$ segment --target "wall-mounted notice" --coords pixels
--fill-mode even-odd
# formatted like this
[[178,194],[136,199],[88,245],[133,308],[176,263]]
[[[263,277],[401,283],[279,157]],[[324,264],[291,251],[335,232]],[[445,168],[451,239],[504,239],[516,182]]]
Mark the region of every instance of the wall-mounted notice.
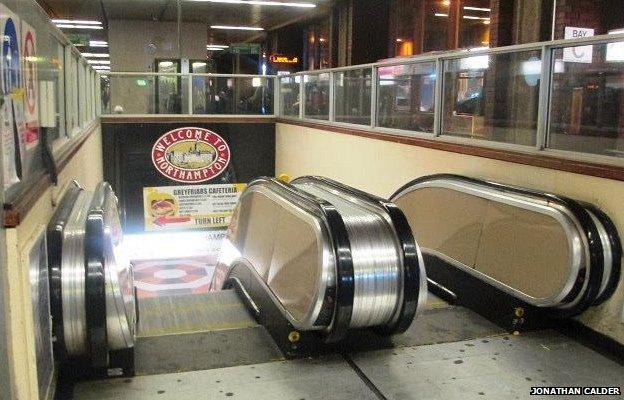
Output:
[[35,147],[39,140],[38,86],[37,79],[37,63],[36,32],[28,23],[22,21],[22,51],[24,82],[24,107],[25,111],[24,120],[23,141],[27,150]]
[[1,64],[2,71],[1,75],[2,89],[4,94],[13,94],[21,88],[21,62],[20,43],[21,39],[20,32],[20,24],[19,17],[2,4],[0,4],[0,30],[3,38],[1,52]]
[[4,185],[4,189],[8,188],[19,181],[17,162],[18,148],[16,144],[14,133],[13,108],[10,96],[4,96],[0,110],[0,131],[2,139],[3,165]]
[[246,184],[217,184],[213,185],[191,185],[181,186],[147,187],[143,189],[145,231],[163,230],[177,230],[211,228],[223,228],[229,225],[233,211]]
[[[563,49],[563,59],[565,62],[588,63],[592,63],[593,55],[593,46],[589,45],[588,46],[568,47]],[[594,29],[574,27],[565,27],[564,39],[576,39],[594,36]]]

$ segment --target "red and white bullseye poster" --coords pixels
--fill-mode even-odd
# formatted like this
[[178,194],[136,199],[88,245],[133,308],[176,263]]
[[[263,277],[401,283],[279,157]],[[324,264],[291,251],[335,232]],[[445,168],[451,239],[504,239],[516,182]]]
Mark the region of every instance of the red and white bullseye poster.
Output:
[[24,111],[25,128],[22,133],[24,142],[26,149],[30,149],[36,146],[39,140],[38,90],[37,71],[36,31],[27,23],[22,21],[22,51],[23,69],[24,91]]
[[215,257],[209,256],[204,257],[184,258],[172,260],[152,260],[134,261],[135,281],[139,298],[205,293],[209,291],[216,260]]

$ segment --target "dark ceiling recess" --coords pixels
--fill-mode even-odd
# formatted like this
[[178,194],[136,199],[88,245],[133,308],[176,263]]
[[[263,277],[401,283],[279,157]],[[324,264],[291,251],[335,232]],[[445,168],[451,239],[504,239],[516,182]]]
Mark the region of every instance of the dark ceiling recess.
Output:
[[[257,26],[263,27],[267,31],[299,21],[303,18],[313,18],[328,11],[332,0],[289,0],[312,2],[318,5],[314,9],[303,8],[266,6],[203,2],[182,0],[182,21],[210,25],[234,25]],[[37,0],[51,17],[69,19],[88,19],[102,21],[105,25],[108,20],[122,19],[126,20],[177,21],[177,13],[176,0],[104,0],[96,1],[74,0]],[[257,32],[225,31],[220,31],[214,33],[215,37],[228,42],[245,41],[260,37]]]

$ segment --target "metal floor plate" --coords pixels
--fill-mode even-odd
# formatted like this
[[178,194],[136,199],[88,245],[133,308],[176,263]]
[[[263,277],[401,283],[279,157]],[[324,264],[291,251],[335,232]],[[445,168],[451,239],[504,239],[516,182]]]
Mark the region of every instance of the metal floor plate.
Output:
[[[133,378],[78,383],[75,390],[75,399],[207,399],[234,398],[255,400],[372,399],[528,399],[531,386],[624,386],[624,367],[572,340],[553,331],[544,331],[516,336],[506,334],[497,326],[468,310],[435,300],[405,334],[393,337],[392,342],[397,347],[370,351],[353,352],[346,357],[332,356],[312,359],[266,362],[279,355],[264,328],[258,326],[237,330],[222,330],[192,334],[139,338],[137,346],[137,367],[139,374],[149,366],[144,360],[152,360],[155,366],[165,366],[164,371],[206,368],[200,371],[143,376]],[[221,316],[213,318],[220,322],[223,318],[244,319],[240,316]],[[224,304],[232,301],[230,293],[222,295]],[[256,338],[254,332],[266,335]],[[157,369],[146,373],[159,373]]]
[[155,297],[140,300],[140,315],[139,334],[135,346],[135,366],[137,375],[147,375],[211,369],[260,363],[281,359],[282,355],[265,328],[259,325],[248,313],[244,305],[232,290],[218,292],[168,297]]
[[520,399],[537,398],[528,394],[531,386],[624,386],[624,367],[570,339],[552,331],[544,331],[518,336],[502,336],[451,343],[409,347],[352,354],[352,359],[362,371],[387,399],[399,400],[406,399]]
[[77,385],[74,395],[75,400],[106,399],[130,399],[134,400],[161,399],[185,400],[190,399],[213,399],[300,400],[352,399],[363,400],[378,399],[374,394],[341,357],[334,356],[311,360],[311,359],[277,362],[174,374],[148,376],[129,379],[116,379],[104,381],[85,382]]

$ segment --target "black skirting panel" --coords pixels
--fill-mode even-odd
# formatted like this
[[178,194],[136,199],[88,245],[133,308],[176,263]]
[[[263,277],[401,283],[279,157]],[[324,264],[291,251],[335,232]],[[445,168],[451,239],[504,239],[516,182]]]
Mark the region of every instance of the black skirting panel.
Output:
[[194,183],[183,183],[170,179],[159,172],[152,161],[152,147],[163,134],[178,128],[190,127],[207,129],[217,134],[227,142],[231,155],[229,164],[225,171],[214,178],[197,184],[247,183],[261,176],[275,176],[275,122],[228,122],[210,123],[181,121],[183,122],[151,123],[122,123],[102,122],[104,170],[104,180],[110,183],[119,198],[122,211],[125,215],[124,233],[140,232],[144,230],[143,187],[150,187],[191,185]]

